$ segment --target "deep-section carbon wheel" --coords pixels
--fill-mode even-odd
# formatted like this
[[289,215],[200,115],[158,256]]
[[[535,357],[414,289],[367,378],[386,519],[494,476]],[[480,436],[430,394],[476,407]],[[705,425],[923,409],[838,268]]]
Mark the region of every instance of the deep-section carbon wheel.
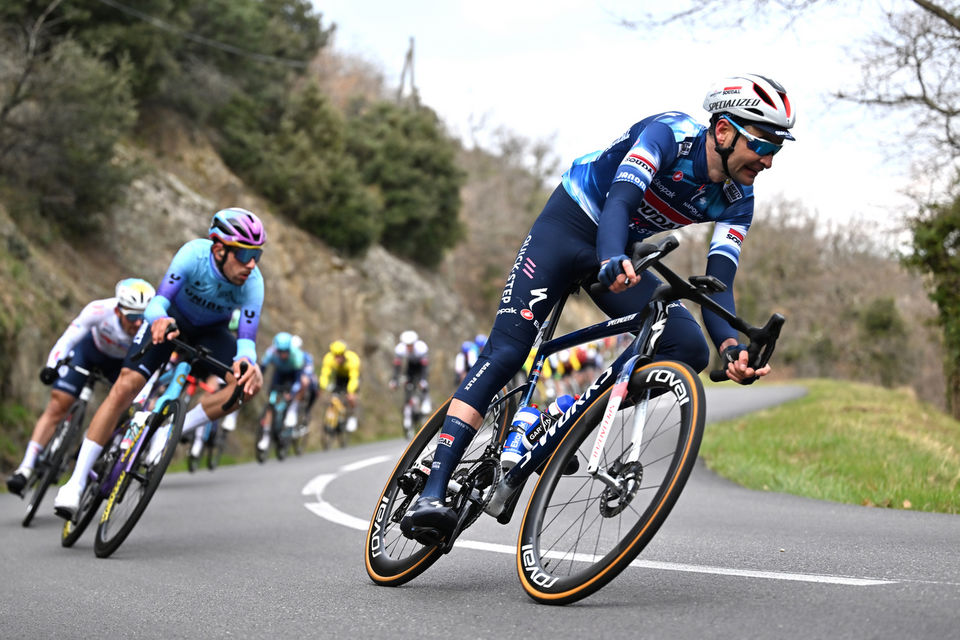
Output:
[[600,452],[597,474],[587,473],[591,454],[596,448],[610,389],[590,400],[549,461],[534,490],[522,521],[517,558],[518,575],[527,594],[540,603],[565,604],[584,598],[604,586],[634,560],[660,527],[680,494],[696,460],[703,429],[705,405],[702,386],[696,374],[685,364],[668,361],[647,365],[635,371],[629,382],[627,399],[614,414]]
[[[108,498],[95,537],[94,550],[97,557],[108,557],[120,546],[132,530],[145,510],[158,487],[165,471],[176,452],[182,429],[185,408],[181,402],[173,401],[163,411],[161,421],[154,432],[153,438],[164,438],[163,447],[155,459],[151,459],[151,442],[144,442],[136,453],[137,458],[129,473],[122,473]],[[148,419],[154,419],[155,414]]]
[[[438,434],[442,427],[449,401],[448,399],[427,421],[410,443],[391,475],[376,505],[366,539],[366,566],[368,574],[375,583],[388,586],[398,586],[415,578],[432,565],[442,554],[440,547],[423,545],[402,535],[399,524],[402,517],[419,496],[425,484],[436,446]],[[508,401],[488,411],[481,427],[464,454],[462,462],[451,477],[469,471],[497,433],[502,438],[506,432],[502,427],[509,414]]]

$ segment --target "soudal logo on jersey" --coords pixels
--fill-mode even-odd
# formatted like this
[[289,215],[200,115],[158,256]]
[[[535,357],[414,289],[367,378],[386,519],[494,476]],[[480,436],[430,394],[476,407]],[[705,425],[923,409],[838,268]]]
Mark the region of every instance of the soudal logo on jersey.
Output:
[[652,191],[648,190],[637,211],[652,227],[663,230],[674,229],[697,222],[682,214]]
[[721,100],[709,103],[707,111],[712,112],[739,107],[755,107],[760,104],[760,100],[756,99],[742,98],[743,99]]
[[743,194],[738,185],[731,180],[727,179],[723,187],[723,190],[728,200],[732,203],[742,198]]
[[734,243],[740,248],[744,239],[744,235],[738,231],[732,228],[727,231],[727,239]]
[[627,163],[631,163],[637,165],[642,170],[651,175],[656,172],[656,170],[652,162],[641,156],[634,153],[630,153],[625,160]]

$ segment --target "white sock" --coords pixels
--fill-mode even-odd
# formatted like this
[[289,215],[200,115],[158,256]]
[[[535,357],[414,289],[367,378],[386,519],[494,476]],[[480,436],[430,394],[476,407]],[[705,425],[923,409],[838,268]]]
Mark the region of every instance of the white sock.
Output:
[[211,420],[204,411],[202,405],[198,404],[185,415],[182,431],[182,435],[185,435],[204,425]]
[[43,449],[43,446],[32,439],[28,444],[23,460],[17,470],[26,469],[33,469],[37,458],[39,454]]
[[201,431],[197,430],[197,436],[194,440],[191,447],[190,455],[194,457],[199,457],[202,452],[203,448],[203,439],[204,438],[200,437]]
[[221,422],[221,426],[224,430],[229,431],[233,431],[236,427],[236,412],[229,414],[223,418]]
[[78,456],[74,471],[68,482],[75,483],[81,490],[85,488],[90,470],[102,451],[103,446],[88,438],[84,437]]

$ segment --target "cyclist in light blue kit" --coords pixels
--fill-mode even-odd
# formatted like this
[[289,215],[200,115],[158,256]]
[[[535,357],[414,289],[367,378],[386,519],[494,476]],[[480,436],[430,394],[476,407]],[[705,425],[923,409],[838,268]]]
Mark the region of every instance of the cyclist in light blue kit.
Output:
[[289,389],[291,397],[284,419],[284,427],[296,427],[299,417],[299,407],[306,394],[310,389],[311,381],[310,377],[314,369],[313,358],[301,349],[302,340],[288,332],[278,332],[261,358],[261,369],[265,371],[272,365],[274,370],[272,381],[269,388],[270,400],[261,421],[261,436],[256,447],[265,452],[270,442],[270,429],[273,422],[273,404],[274,394]]
[[[403,533],[428,545],[449,537],[458,519],[453,509],[444,502],[446,484],[480,425],[488,403],[522,365],[541,325],[558,299],[571,285],[599,268],[599,279],[608,289],[594,297],[595,303],[612,318],[640,311],[661,281],[649,272],[638,278],[626,254],[629,244],[658,232],[697,223],[715,223],[706,270],[727,285],[726,291],[714,296],[725,308],[734,311],[732,288],[742,243],[751,224],[754,205],[753,184],[758,174],[772,166],[773,156],[788,139],[796,116],[783,86],[768,78],[750,74],[722,79],[709,90],[702,106],[711,114],[708,127],[679,112],[658,113],[636,123],[607,148],[574,160],[523,242],[503,289],[497,315],[486,345],[449,405],[429,476],[421,496],[400,522]],[[697,322],[680,302],[672,303],[669,318],[660,340],[659,358],[682,361],[701,372],[709,363],[709,348]],[[724,361],[728,378],[741,383],[769,373],[769,365],[757,371],[748,366],[748,354],[732,326],[706,310],[703,323]]]
[[[181,335],[188,341],[210,348],[216,360],[233,363],[233,376],[228,374],[227,387],[207,396],[185,415],[183,428],[185,432],[225,415],[221,407],[231,396],[237,384],[242,385],[245,401],[257,393],[262,385],[262,375],[257,363],[255,342],[264,294],[263,280],[258,265],[267,236],[262,223],[255,214],[241,208],[228,208],[214,214],[207,238],[192,240],[181,247],[174,257],[157,291],[144,312],[145,320],[126,355],[119,377],[93,417],[81,447],[73,475],[57,494],[54,505],[57,514],[69,519],[75,513],[90,470],[110,436],[120,416],[130,405],[156,369],[168,360],[174,348],[167,342],[166,329],[175,321],[177,329],[170,337]],[[228,329],[233,309],[240,309],[240,320],[236,336]],[[155,346],[135,363],[131,357],[150,341]],[[240,375],[241,360],[249,364],[245,374]],[[201,379],[206,374],[198,369],[194,375]]]

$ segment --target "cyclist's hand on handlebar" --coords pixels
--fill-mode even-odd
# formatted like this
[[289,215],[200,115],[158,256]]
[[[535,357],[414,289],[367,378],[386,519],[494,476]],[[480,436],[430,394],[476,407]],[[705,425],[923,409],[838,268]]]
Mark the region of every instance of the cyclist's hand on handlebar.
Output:
[[613,292],[618,293],[622,292],[638,283],[639,279],[636,274],[631,261],[626,255],[621,255],[613,257],[603,262],[598,277],[599,281]]
[[723,359],[726,364],[725,370],[728,378],[740,384],[749,384],[755,381],[755,379],[769,374],[771,368],[769,364],[759,369],[755,369],[749,366],[749,355],[746,347],[741,344],[733,343],[722,349]]
[[[260,390],[263,384],[262,372],[256,362],[251,362],[245,358],[242,358],[233,362],[233,373],[246,396],[253,396]],[[247,362],[248,365],[246,370],[241,376],[240,369],[241,362]]]
[[174,323],[174,319],[170,317],[163,317],[154,321],[150,328],[153,344],[159,344],[169,339],[176,338],[179,334],[179,330],[174,331],[168,335],[166,333],[169,326]]

